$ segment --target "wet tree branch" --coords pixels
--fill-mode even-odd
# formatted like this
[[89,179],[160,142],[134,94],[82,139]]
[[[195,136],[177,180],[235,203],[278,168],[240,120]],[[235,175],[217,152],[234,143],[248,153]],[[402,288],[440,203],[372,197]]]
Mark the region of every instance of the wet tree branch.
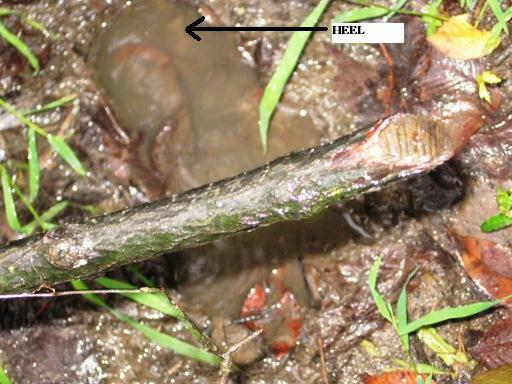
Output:
[[457,143],[438,122],[412,115],[394,115],[367,129],[324,145],[281,157],[261,168],[159,201],[94,218],[82,223],[64,225],[56,229],[5,244],[0,249],[0,293],[23,292],[75,279],[93,276],[112,268],[203,244],[227,236],[284,220],[294,220],[312,216],[340,200],[378,189],[387,184],[428,171],[452,156]]

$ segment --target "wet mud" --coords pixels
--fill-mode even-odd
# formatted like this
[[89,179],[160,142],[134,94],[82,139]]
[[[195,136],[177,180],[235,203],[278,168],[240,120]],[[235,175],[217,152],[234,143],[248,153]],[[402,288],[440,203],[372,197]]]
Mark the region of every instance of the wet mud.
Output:
[[[512,96],[510,83],[502,87],[489,106],[477,98],[473,77],[487,62],[464,63],[444,58],[425,42],[422,23],[410,18],[397,18],[407,23],[408,45],[387,47],[394,62],[389,63],[378,46],[331,46],[328,35],[316,34],[307,47],[271,125],[269,153],[262,155],[257,128],[258,103],[264,86],[283,51],[288,36],[268,33],[205,34],[199,44],[182,31],[201,12],[214,25],[299,24],[312,8],[310,2],[292,1],[286,4],[232,0],[193,3],[156,1],[68,2],[64,5],[32,2],[21,7],[64,38],[51,43],[8,20],[8,25],[24,34],[43,64],[41,78],[26,76],[27,66],[4,42],[0,43],[0,92],[21,108],[76,92],[80,95],[79,104],[37,117],[49,131],[69,130],[71,143],[91,173],[86,179],[78,179],[50,154],[42,176],[44,191],[37,207],[43,209],[58,197],[82,204],[92,204],[106,212],[165,196],[248,170],[289,151],[321,143],[367,125],[391,113],[408,112],[442,120],[447,129],[458,125],[461,142],[474,135],[456,158],[427,175],[338,205],[306,221],[281,223],[138,265],[156,284],[168,286],[186,312],[206,331],[223,351],[256,329],[264,329],[263,337],[248,344],[234,359],[243,368],[230,377],[233,383],[326,383],[360,384],[364,374],[374,374],[394,364],[392,358],[406,359],[392,328],[378,315],[366,282],[369,267],[378,256],[384,257],[378,288],[395,300],[408,274],[417,266],[420,270],[410,285],[410,318],[416,318],[432,308],[457,305],[501,294],[510,287],[511,229],[493,234],[480,233],[480,222],[495,213],[494,188],[510,188],[511,161],[510,109],[504,101]],[[0,303],[0,359],[11,377],[19,383],[209,383],[218,380],[218,370],[178,356],[155,345],[101,310],[77,298]],[[474,346],[485,329],[497,319],[511,316],[507,307],[467,321],[444,324],[437,330],[454,346],[462,339],[466,348]],[[184,328],[169,318],[118,297],[109,297],[109,303],[138,320],[191,342]],[[22,158],[23,130],[6,114],[0,114],[0,144],[10,158]],[[424,362],[439,363],[438,358],[414,338],[411,351]],[[376,360],[360,346],[363,340],[373,341],[384,357]],[[77,220],[87,214],[73,207],[57,220],[63,222]],[[507,50],[497,55],[495,65],[510,73]],[[322,19],[326,23],[346,6],[335,2]],[[130,272],[122,268],[110,275],[138,284]],[[481,275],[467,267],[476,261],[493,272]],[[16,238],[0,218],[2,239]],[[462,371],[458,383],[470,383],[471,373]],[[436,130],[426,130],[426,137],[434,138]],[[389,86],[389,72],[394,73],[395,83]],[[454,383],[451,378],[441,378],[438,383]]]

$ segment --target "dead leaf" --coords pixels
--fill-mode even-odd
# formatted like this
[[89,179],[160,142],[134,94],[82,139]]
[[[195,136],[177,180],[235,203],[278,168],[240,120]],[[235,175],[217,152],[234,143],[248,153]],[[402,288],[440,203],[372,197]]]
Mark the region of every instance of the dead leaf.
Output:
[[497,322],[491,326],[480,340],[477,345],[471,348],[470,352],[473,357],[488,368],[495,368],[509,364],[512,364],[512,317],[505,319]]
[[284,267],[277,269],[268,280],[263,283],[257,283],[250,291],[244,301],[241,311],[241,316],[249,319],[244,324],[251,330],[262,330],[263,337],[276,357],[280,357],[284,356],[294,349],[300,334],[303,323],[300,304],[288,288],[282,278],[285,272]]
[[[366,384],[417,384],[417,375],[414,371],[396,370],[397,371],[388,372],[377,375],[365,375],[363,378],[363,383]],[[422,378],[425,380],[427,376],[422,374]],[[433,380],[431,384],[436,384]]]
[[428,327],[421,328],[418,333],[418,338],[442,360],[447,365],[451,367],[464,366],[472,369],[476,367],[476,362],[470,359],[464,351],[457,350],[444,339],[442,337],[434,328]]
[[508,365],[502,367],[491,370],[483,373],[476,376],[472,379],[471,384],[510,384],[512,381],[512,365]]
[[469,236],[458,236],[462,240],[464,251],[462,255],[462,260],[464,268],[473,281],[495,299],[506,297],[512,294],[512,257],[509,250],[505,247],[492,241],[480,239]]
[[493,36],[490,31],[483,30],[479,30],[473,26],[468,21],[468,15],[464,14],[451,17],[432,35],[426,38],[435,48],[443,53],[447,56],[458,59],[466,60],[480,58],[489,54],[499,45],[500,39]]

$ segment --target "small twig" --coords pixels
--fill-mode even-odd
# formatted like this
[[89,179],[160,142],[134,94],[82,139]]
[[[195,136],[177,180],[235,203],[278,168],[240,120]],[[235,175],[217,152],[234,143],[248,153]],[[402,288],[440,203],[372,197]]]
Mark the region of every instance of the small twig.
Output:
[[222,361],[220,369],[222,373],[220,378],[216,384],[226,384],[232,367],[232,355],[244,345],[262,334],[263,330],[259,329],[240,341],[230,347],[222,356]]
[[160,291],[165,294],[165,295],[174,308],[177,310],[178,314],[177,319],[183,323],[191,334],[201,345],[204,349],[214,354],[217,354],[218,350],[216,346],[210,338],[210,337],[203,332],[200,328],[181,308],[175,301],[169,291],[165,288],[161,288]]
[[394,87],[395,84],[393,68],[393,60],[388,50],[385,45],[381,43],[379,46],[384,57],[387,63],[388,69],[387,77],[388,87],[386,94],[386,97],[384,101],[385,105],[385,116],[391,114],[391,106]]
[[0,295],[0,300],[14,299],[27,298],[40,298],[57,297],[77,295],[98,294],[108,294],[131,293],[138,293],[142,294],[149,293],[157,293],[161,291],[159,289],[151,288],[146,288],[145,287],[138,289],[113,289],[105,290],[101,289],[95,290],[68,291],[61,291],[38,293],[31,293],[9,294]]
[[470,16],[471,18],[470,22],[475,24],[475,28],[477,28],[485,11],[487,6],[487,2],[484,0],[479,0]]
[[320,358],[321,367],[321,371],[322,377],[324,384],[330,384],[329,381],[329,377],[326,366],[325,359],[325,355],[323,341],[322,337],[319,335],[317,335],[317,342]]
[[233,354],[243,346],[262,334],[263,330],[264,329],[259,329],[246,337],[229,348],[227,352],[223,354],[223,357],[227,355],[231,355]]
[[183,362],[184,361],[180,360],[173,366],[168,370],[167,374],[168,376],[172,376],[178,372],[181,368],[183,364]]

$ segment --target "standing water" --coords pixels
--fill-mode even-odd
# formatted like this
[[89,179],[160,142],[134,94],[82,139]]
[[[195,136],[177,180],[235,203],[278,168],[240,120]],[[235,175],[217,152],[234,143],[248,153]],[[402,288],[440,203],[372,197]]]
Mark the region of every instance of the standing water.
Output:
[[200,16],[197,11],[189,6],[154,0],[138,2],[122,11],[105,30],[100,37],[92,59],[98,81],[121,124],[135,147],[139,163],[156,174],[166,186],[167,192],[178,192],[242,172],[260,165],[282,154],[318,143],[321,135],[308,118],[277,113],[274,121],[269,153],[263,156],[258,131],[258,104],[262,89],[256,70],[244,62],[238,49],[236,34],[228,32],[201,32],[202,41],[197,42],[184,32],[185,27]]

